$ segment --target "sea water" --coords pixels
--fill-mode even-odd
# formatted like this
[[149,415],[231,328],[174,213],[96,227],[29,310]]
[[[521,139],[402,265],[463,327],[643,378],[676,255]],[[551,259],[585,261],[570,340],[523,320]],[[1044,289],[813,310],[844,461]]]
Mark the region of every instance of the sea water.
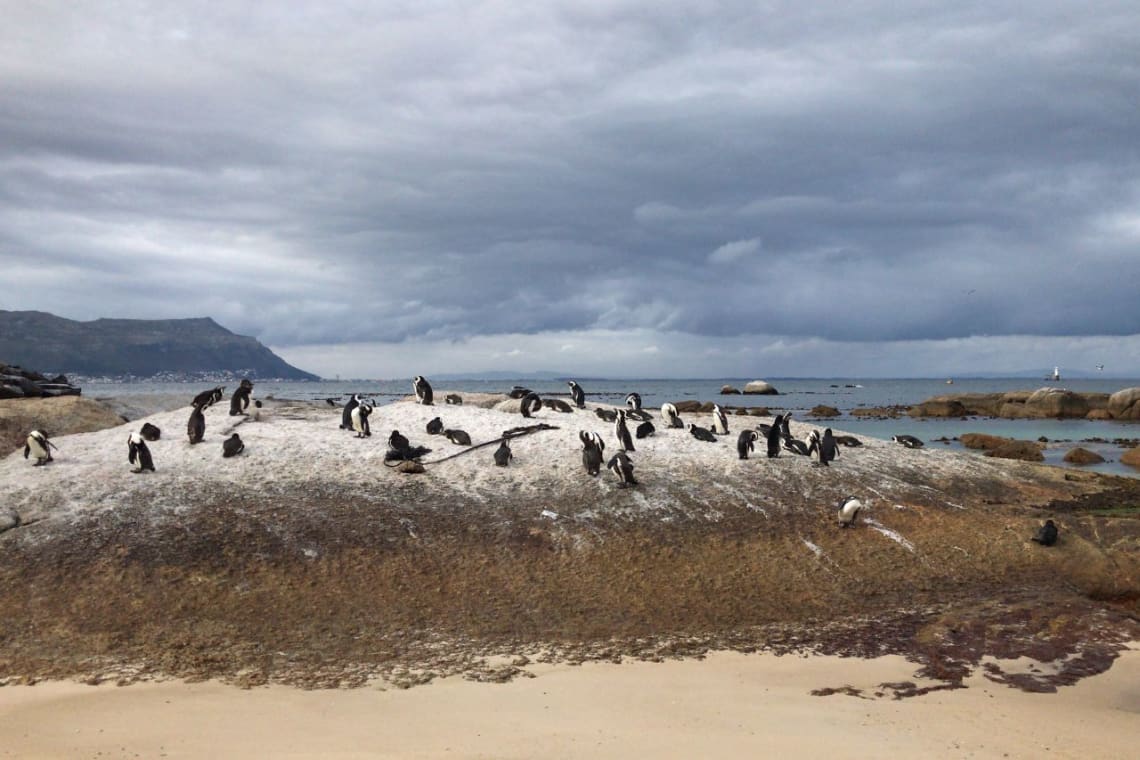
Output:
[[[1063,465],[1063,455],[1076,444],[1101,455],[1107,462],[1080,469],[1137,477],[1140,471],[1118,462],[1123,449],[1112,440],[1140,438],[1140,424],[1132,422],[1060,419],[1005,420],[982,417],[956,418],[912,418],[906,415],[891,419],[853,417],[850,411],[862,407],[911,406],[934,396],[950,393],[992,393],[1060,386],[1072,391],[1111,393],[1124,388],[1140,386],[1140,379],[1077,379],[1054,382],[1029,378],[959,379],[948,385],[944,379],[764,378],[778,390],[778,395],[720,395],[724,385],[742,389],[750,379],[609,379],[576,377],[590,401],[621,406],[630,392],[639,393],[646,409],[658,409],[662,403],[688,400],[711,401],[734,407],[766,407],[774,413],[793,412],[793,419],[855,435],[889,440],[893,435],[910,434],[926,442],[928,447],[964,450],[958,440],[942,443],[936,439],[955,439],[966,433],[982,433],[1026,440],[1049,439],[1044,453],[1046,463]],[[411,377],[381,380],[326,380],[307,382],[256,382],[253,397],[315,401],[329,399],[338,407],[356,392],[383,405],[412,394]],[[444,392],[507,393],[517,384],[544,396],[568,397],[569,390],[565,379],[479,379],[433,380],[429,378],[441,407]],[[197,392],[209,388],[209,383],[86,383],[83,394],[95,398],[140,394],[186,394],[187,404]],[[842,412],[838,418],[812,420],[807,413],[817,405],[831,406]],[[730,429],[743,426],[729,418]],[[577,426],[589,428],[584,421]]]

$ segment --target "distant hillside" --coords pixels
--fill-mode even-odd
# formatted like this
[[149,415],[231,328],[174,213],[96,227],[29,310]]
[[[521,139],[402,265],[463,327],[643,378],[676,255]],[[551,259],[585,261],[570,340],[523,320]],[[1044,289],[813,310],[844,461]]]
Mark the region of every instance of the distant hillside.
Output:
[[254,338],[236,335],[209,318],[157,320],[105,319],[80,322],[37,311],[0,311],[0,359],[9,364],[33,368],[48,373],[72,373],[91,376],[126,376],[149,377],[164,373],[183,373],[238,372],[255,377],[300,380],[320,379],[287,363]]

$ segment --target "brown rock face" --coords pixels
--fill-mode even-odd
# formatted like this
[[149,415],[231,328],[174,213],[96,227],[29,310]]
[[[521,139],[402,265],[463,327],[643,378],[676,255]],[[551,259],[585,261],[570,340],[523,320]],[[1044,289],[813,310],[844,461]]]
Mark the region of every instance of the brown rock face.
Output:
[[960,417],[969,415],[968,409],[960,401],[951,399],[931,399],[908,409],[908,414],[913,417]]
[[986,456],[1035,462],[1044,461],[1043,451],[1043,446],[1037,442],[1029,441],[1012,440],[996,448],[986,452]]
[[840,415],[839,410],[833,407],[824,405],[818,405],[810,409],[809,416],[814,417],[835,417]]
[[1086,419],[1093,420],[1107,420],[1112,419],[1111,413],[1106,409],[1093,409],[1086,415]]
[[96,431],[123,424],[126,420],[97,401],[78,396],[62,396],[51,398],[31,398],[4,400],[0,401],[0,456],[23,446],[27,435],[33,428],[42,430],[52,437],[76,433]]
[[1114,419],[1135,420],[1140,420],[1140,387],[1132,387],[1115,392],[1108,398],[1107,409]]
[[1087,400],[1077,393],[1065,389],[1043,388],[1032,393],[1025,401],[1026,416],[1045,418],[1053,417],[1082,418],[1086,416],[1090,410]]
[[1131,466],[1140,468],[1140,445],[1125,452],[1121,457],[1120,461],[1123,463]]
[[729,385],[724,385],[720,391],[720,395],[734,395],[742,393],[740,390],[734,387]]
[[994,450],[1014,441],[1013,439],[978,433],[968,433],[962,435],[960,439],[964,447],[971,449],[979,449],[989,451]]
[[1073,464],[1084,465],[1101,463],[1105,461],[1103,457],[1096,453],[1080,447],[1076,447],[1068,451],[1064,457],[1064,461]]

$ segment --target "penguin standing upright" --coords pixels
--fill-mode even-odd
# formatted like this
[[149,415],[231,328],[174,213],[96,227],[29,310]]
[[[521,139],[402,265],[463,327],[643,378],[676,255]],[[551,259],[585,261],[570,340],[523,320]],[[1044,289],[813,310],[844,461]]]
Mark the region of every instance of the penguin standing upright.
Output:
[[571,397],[576,407],[580,409],[585,409],[585,395],[584,391],[578,383],[572,380],[567,382],[570,388]]
[[778,418],[780,421],[779,427],[781,437],[785,440],[792,439],[792,435],[790,431],[790,420],[792,416],[792,412],[788,412]]
[[634,450],[633,439],[626,423],[626,414],[624,410],[618,410],[615,422],[615,436],[617,439],[619,448],[623,449],[628,452]]
[[531,418],[531,413],[542,408],[543,401],[535,392],[529,392],[520,400],[520,412],[524,418]]
[[1038,530],[1031,540],[1045,546],[1052,546],[1056,544],[1059,532],[1053,520],[1049,518]]
[[634,411],[642,409],[642,399],[639,393],[634,392],[628,394],[626,398],[626,402],[629,409]]
[[726,435],[729,431],[727,417],[723,409],[718,405],[714,403],[713,410],[713,425],[712,429],[715,434],[722,435]]
[[859,513],[863,507],[862,502],[857,498],[853,496],[848,496],[841,501],[838,506],[838,520],[840,527],[849,527],[853,525]]
[[513,457],[511,450],[506,440],[503,440],[493,454],[494,463],[498,466],[504,467],[508,466]]
[[749,453],[754,451],[754,445],[759,436],[758,432],[753,429],[741,431],[738,437],[737,442],[737,450],[740,459],[748,459]]
[[349,400],[344,406],[342,410],[342,417],[340,429],[347,430],[352,430],[352,412],[361,402],[360,394],[353,394]]
[[433,391],[429,382],[422,376],[417,375],[413,379],[413,388],[419,404],[424,405],[433,405]]
[[783,415],[777,415],[772,425],[767,434],[767,454],[768,458],[778,458],[781,446],[781,428],[783,420]]
[[243,452],[245,447],[244,443],[240,438],[236,432],[223,442],[223,458],[229,458],[233,457]]
[[194,404],[187,426],[187,432],[190,444],[195,444],[203,441],[205,430],[205,419],[202,407]]
[[146,471],[154,472],[155,469],[150,451],[142,435],[137,432],[133,432],[129,435],[128,442],[128,459],[129,463],[137,466],[131,472],[138,473]]
[[681,418],[675,405],[667,402],[662,405],[661,410],[662,416],[668,428],[684,428],[685,426]]
[[583,467],[589,475],[597,477],[603,464],[604,441],[597,433],[588,433],[584,431],[579,431],[579,438],[582,444],[582,459]]
[[607,464],[607,468],[616,474],[619,479],[619,487],[637,486],[638,482],[633,475],[634,467],[633,463],[628,456],[625,450],[619,449]]
[[819,441],[819,451],[818,460],[821,465],[825,466],[829,466],[829,462],[835,460],[839,455],[839,449],[831,428],[826,428],[822,436]]
[[242,380],[239,386],[232,395],[230,403],[229,414],[231,416],[245,415],[250,403],[250,395],[254,384],[247,378]]
[[24,451],[24,458],[28,459],[29,455],[33,455],[36,460],[33,466],[42,466],[54,461],[51,453],[51,449],[56,447],[51,443],[46,434],[38,430],[32,430],[28,435],[26,439]]
[[351,415],[353,429],[356,433],[357,438],[371,437],[369,421],[369,417],[373,410],[372,406],[365,402],[361,402],[352,410]]

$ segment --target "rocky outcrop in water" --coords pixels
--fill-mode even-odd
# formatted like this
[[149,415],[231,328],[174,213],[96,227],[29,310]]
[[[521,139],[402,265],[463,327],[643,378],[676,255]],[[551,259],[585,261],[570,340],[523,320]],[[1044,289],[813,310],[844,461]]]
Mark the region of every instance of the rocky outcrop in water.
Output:
[[50,378],[36,371],[0,363],[0,399],[53,397],[68,395],[80,395],[81,389],[71,384],[67,377],[63,375]]
[[[1110,396],[1105,393],[1077,392],[1059,388],[1042,388],[1035,391],[1014,391],[999,393],[976,393],[946,394],[930,398],[909,408],[908,414],[913,417],[950,417],[983,416],[1013,419],[1080,418],[1103,418],[1107,415],[1117,419],[1109,404]],[[1140,405],[1133,404],[1130,408],[1140,415]],[[1139,399],[1140,389],[1135,389]]]

